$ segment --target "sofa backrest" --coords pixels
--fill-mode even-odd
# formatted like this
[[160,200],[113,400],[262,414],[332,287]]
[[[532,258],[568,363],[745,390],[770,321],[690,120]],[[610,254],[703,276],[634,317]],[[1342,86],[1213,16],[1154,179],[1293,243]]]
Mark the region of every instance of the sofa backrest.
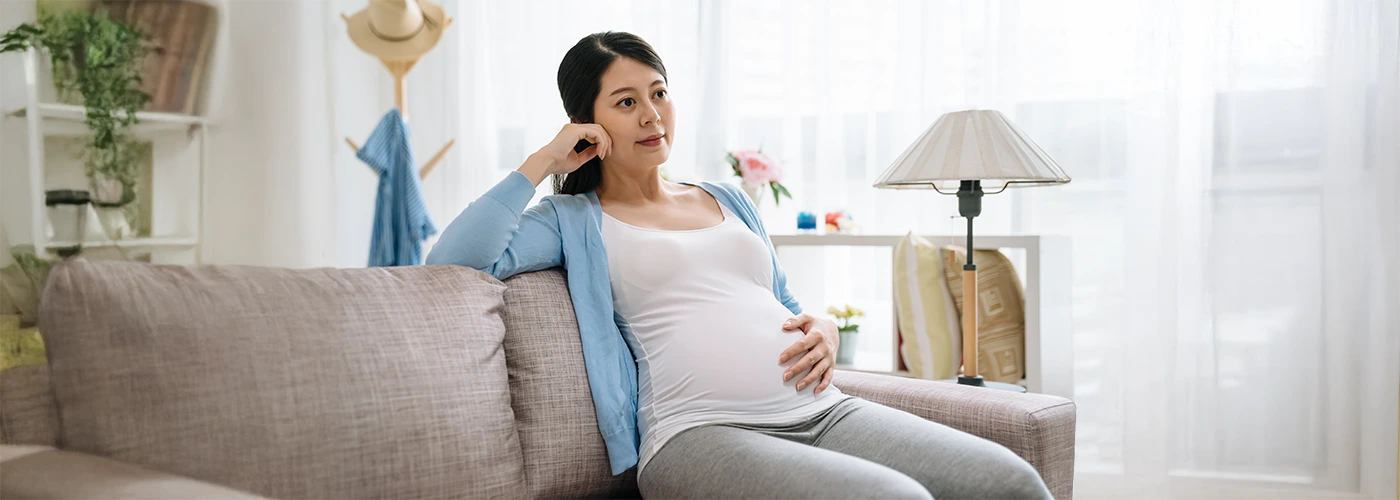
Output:
[[[638,497],[635,468],[617,476],[611,474],[606,450],[600,435],[584,369],[579,332],[563,271],[557,268],[515,276],[505,281],[502,315],[505,331],[502,341],[505,363],[509,374],[510,402],[520,447],[528,498]],[[16,367],[0,372],[0,444],[40,444],[58,447],[58,417],[47,364]],[[119,279],[115,276],[98,277],[104,265],[65,270],[76,281]],[[111,311],[91,311],[91,320],[102,321]],[[66,294],[76,293],[71,289],[54,294],[52,300],[72,300]],[[342,271],[326,271],[328,276],[346,277]]]
[[528,495],[510,396],[503,342],[504,285],[486,274],[453,265],[358,269],[288,269],[242,266],[176,266],[74,260],[55,266],[41,302],[40,326],[46,345],[59,422],[59,446],[276,498],[520,498]]
[[514,276],[505,281],[505,354],[510,377],[511,400],[524,459],[531,498],[562,498],[638,497],[635,468],[613,477],[597,421],[586,374],[579,331],[564,273],[557,268]]

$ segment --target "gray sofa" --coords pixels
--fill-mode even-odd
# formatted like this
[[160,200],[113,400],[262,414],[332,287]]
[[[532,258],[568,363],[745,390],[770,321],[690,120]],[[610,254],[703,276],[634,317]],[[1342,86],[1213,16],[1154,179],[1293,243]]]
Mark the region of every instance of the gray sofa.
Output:
[[[74,260],[56,266],[45,290],[39,319],[49,362],[0,371],[0,498],[637,498],[635,470],[611,476],[587,384],[578,332],[562,272],[557,269],[525,274],[501,282],[481,272],[453,266],[352,269],[289,269],[243,266],[189,267]],[[1000,442],[1031,462],[1059,499],[1072,496],[1075,406],[1065,398],[987,390],[885,375],[841,371],[833,383],[845,392]]]

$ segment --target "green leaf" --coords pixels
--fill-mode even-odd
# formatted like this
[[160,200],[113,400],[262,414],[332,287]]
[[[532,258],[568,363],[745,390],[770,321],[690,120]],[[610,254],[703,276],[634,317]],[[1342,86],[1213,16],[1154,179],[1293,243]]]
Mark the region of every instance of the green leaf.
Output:
[[[777,182],[773,182],[774,186],[790,199],[792,199],[792,196],[786,187]],[[776,198],[776,193],[775,196]]]

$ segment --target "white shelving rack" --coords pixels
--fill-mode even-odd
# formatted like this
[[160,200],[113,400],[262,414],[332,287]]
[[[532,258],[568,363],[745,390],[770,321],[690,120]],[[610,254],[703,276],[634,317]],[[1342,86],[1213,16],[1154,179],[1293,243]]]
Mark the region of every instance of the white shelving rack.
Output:
[[[1024,259],[1016,268],[1023,282],[1025,305],[1026,338],[1025,353],[1026,376],[1022,382],[1030,392],[1056,395],[1069,398],[1073,396],[1073,355],[1071,243],[1067,235],[975,235],[974,245],[978,249],[1014,250],[1010,256],[1014,264],[1018,256]],[[905,236],[898,235],[808,234],[772,234],[770,239],[787,274],[789,287],[800,303],[808,304],[813,313],[825,310],[827,256],[822,252],[797,252],[798,248],[823,248],[856,247],[894,249]],[[869,324],[869,331],[878,335],[889,334],[889,354],[875,359],[861,359],[859,353],[853,366],[837,365],[841,369],[910,376],[908,372],[897,369],[900,357],[893,307],[893,277],[882,277],[891,289],[890,311],[884,312],[891,321],[889,325]],[[925,235],[932,242],[956,241],[960,243],[965,236]]]
[[[31,49],[23,54],[25,106],[4,111],[5,146],[22,148],[25,160],[21,165],[14,154],[7,154],[0,175],[0,205],[13,244],[30,243],[40,255],[53,256],[53,249],[71,246],[76,242],[51,240],[45,191],[55,189],[88,189],[81,160],[52,153],[79,146],[88,132],[83,106],[57,103],[41,52]],[[119,239],[88,239],[82,242],[84,253],[105,249],[117,249],[131,258],[147,258],[152,263],[197,264],[201,262],[204,231],[204,172],[207,161],[207,120],[200,116],[153,112],[137,112],[138,123],[128,130],[134,139],[151,144],[149,179],[140,186],[151,191],[137,199],[149,202],[149,235]],[[24,144],[17,143],[16,122],[22,122]],[[100,223],[89,218],[85,223],[89,226]]]

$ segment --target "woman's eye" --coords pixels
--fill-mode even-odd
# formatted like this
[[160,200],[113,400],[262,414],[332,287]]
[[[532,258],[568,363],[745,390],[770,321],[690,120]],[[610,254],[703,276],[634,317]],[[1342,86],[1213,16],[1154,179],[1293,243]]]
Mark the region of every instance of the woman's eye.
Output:
[[667,91],[663,89],[656,92],[656,97],[658,98],[662,98],[666,97]]
[[620,101],[619,105],[620,104],[626,107],[630,107],[635,101],[631,98],[625,98],[624,100]]

